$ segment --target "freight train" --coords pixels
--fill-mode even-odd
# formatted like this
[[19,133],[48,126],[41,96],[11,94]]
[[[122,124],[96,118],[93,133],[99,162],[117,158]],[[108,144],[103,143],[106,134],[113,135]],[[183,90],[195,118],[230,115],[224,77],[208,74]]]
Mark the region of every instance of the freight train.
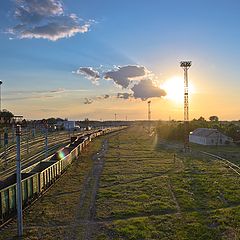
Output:
[[[50,157],[27,168],[22,171],[21,175],[22,179],[21,183],[22,189],[22,199],[23,207],[25,207],[35,200],[47,190],[66,170],[69,165],[76,159],[80,156],[82,151],[83,151],[93,138],[115,131],[120,130],[124,127],[116,127],[114,128],[110,128],[99,130],[93,131],[79,137],[73,137],[70,144],[58,151]],[[0,226],[9,219],[16,215],[17,208],[16,203],[16,173],[9,178],[4,181],[0,185]]]

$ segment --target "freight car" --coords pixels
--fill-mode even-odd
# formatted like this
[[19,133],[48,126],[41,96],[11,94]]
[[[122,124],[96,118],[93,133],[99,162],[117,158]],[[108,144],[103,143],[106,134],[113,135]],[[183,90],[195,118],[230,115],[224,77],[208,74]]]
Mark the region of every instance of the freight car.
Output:
[[[79,157],[82,151],[83,151],[93,138],[115,131],[122,129],[124,127],[114,127],[116,128],[111,128],[93,131],[90,132],[80,137],[75,137],[71,138],[71,143],[54,154],[46,161],[42,161],[27,168],[21,173],[22,179],[21,186],[22,184],[22,196],[23,208],[29,204],[36,199],[58,179],[72,162]],[[0,182],[0,224],[3,224],[7,220],[16,215],[16,176],[15,174],[2,182]]]

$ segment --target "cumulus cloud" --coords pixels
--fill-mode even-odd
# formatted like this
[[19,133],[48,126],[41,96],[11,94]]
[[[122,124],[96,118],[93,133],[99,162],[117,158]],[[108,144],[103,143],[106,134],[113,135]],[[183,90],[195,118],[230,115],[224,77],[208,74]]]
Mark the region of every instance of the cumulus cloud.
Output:
[[142,80],[138,83],[134,85],[131,89],[133,92],[133,97],[135,98],[139,98],[143,100],[147,100],[149,98],[157,97],[161,97],[166,95],[166,92],[158,87],[154,85],[153,81],[150,79],[144,79],[146,80]]
[[117,98],[125,99],[129,99],[133,97],[133,94],[129,93],[118,93],[117,96]]
[[111,96],[107,94],[106,94],[102,97],[105,99],[107,99]]
[[[118,93],[114,97],[121,99],[137,99],[146,100],[150,98],[160,98],[166,95],[165,91],[157,86],[156,87],[155,81],[157,78],[155,74],[149,71],[146,67],[142,66],[134,65],[125,65],[127,66],[115,67],[111,70],[106,71],[96,70],[91,67],[80,67],[77,71],[72,73],[85,75],[88,78],[94,83],[99,83],[99,79],[103,77],[106,80],[110,79],[114,81],[114,83],[122,87],[128,91],[126,92]],[[95,100],[99,100],[106,99],[110,98],[110,95],[106,94],[105,95],[93,98]],[[89,101],[87,100],[85,104],[90,104],[94,100]]]
[[92,104],[93,102],[93,100],[89,98],[85,98],[84,104]]
[[117,84],[123,87],[123,88],[127,88],[132,80],[133,80],[138,77],[142,77],[146,75],[146,70],[144,67],[135,65],[129,65],[125,66],[119,67],[115,70],[111,71],[105,73],[104,76],[105,79],[111,79]]
[[28,23],[39,22],[45,18],[49,16],[51,16],[60,15],[64,13],[63,6],[61,2],[60,1],[52,0],[17,0],[16,3],[15,17],[23,23]]
[[91,67],[80,67],[77,71],[73,71],[73,73],[83,75],[88,79],[92,81],[92,83],[97,84],[98,84],[99,78],[100,80],[100,76],[99,72]]
[[88,31],[93,21],[84,21],[75,14],[67,14],[65,13],[63,5],[60,0],[16,0],[16,4],[15,17],[18,21],[17,25],[11,28],[9,28],[7,32],[21,39],[26,38],[38,38],[47,39],[53,41],[63,38],[71,37],[78,33],[84,33]]

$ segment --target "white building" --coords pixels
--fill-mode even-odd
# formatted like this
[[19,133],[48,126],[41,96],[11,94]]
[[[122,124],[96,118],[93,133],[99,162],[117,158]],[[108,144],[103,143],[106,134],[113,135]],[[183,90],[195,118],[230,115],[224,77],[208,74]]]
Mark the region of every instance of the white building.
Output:
[[189,135],[189,142],[195,143],[203,145],[225,145],[230,143],[233,141],[232,138],[229,137],[223,134],[216,129],[204,128],[199,128],[197,129],[196,129],[192,132]]
[[76,126],[75,123],[75,121],[64,121],[63,124],[64,129],[67,130],[74,130]]

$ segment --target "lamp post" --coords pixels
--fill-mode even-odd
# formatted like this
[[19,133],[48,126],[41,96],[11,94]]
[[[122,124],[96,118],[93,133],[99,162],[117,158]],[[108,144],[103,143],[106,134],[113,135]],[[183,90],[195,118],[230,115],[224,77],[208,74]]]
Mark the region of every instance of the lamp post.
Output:
[[151,127],[151,101],[148,101],[148,131],[150,135]]
[[1,86],[3,82],[0,80],[0,113],[2,111],[1,104]]
[[[2,81],[0,79],[0,121],[1,119],[1,110],[2,112],[1,107],[1,89]],[[0,147],[1,145],[1,132],[0,134]]]
[[45,158],[47,158],[48,154],[48,126],[46,121],[45,126]]
[[21,181],[21,163],[20,146],[21,130],[21,126],[17,124],[16,129],[16,145],[17,149],[16,156],[16,161],[17,169],[16,167],[17,185],[17,215],[18,235],[20,238],[23,234],[23,226],[22,207],[22,200]]

